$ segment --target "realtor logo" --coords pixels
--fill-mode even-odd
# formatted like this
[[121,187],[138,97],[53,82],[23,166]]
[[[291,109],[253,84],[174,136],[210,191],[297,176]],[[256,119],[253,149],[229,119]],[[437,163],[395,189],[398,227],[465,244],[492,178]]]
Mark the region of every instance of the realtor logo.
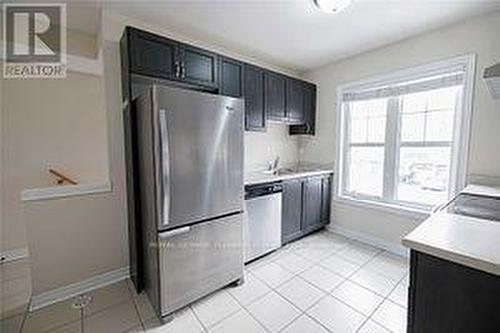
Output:
[[3,71],[4,78],[66,78],[66,9],[65,4],[3,4],[4,37],[3,56],[4,60]]

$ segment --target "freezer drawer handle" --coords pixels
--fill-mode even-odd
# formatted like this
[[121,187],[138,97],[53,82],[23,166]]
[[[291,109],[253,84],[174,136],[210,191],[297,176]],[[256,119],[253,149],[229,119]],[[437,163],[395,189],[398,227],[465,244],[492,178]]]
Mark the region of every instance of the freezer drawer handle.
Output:
[[187,233],[189,232],[191,228],[188,226],[180,228],[174,230],[163,232],[159,234],[160,239],[165,240],[172,237]]

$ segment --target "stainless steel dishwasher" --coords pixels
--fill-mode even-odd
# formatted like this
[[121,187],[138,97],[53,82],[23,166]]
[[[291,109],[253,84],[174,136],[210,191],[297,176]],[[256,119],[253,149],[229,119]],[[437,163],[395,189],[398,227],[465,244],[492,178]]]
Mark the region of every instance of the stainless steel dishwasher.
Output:
[[244,240],[244,261],[246,263],[262,256],[282,246],[281,235],[282,213],[282,187],[280,183],[267,184],[263,184],[248,186],[245,189],[245,201],[244,230],[243,238]]

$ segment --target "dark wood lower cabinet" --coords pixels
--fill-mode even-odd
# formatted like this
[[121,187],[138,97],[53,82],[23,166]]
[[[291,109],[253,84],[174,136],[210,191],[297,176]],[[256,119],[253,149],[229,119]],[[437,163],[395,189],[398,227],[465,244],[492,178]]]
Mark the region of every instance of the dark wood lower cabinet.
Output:
[[299,180],[292,180],[284,182],[282,186],[283,187],[282,208],[282,242],[286,243],[300,237],[302,232],[301,226],[302,214],[302,180],[298,179]]
[[284,244],[297,239],[309,233],[322,228],[330,222],[331,186],[331,175],[318,176],[284,181],[283,186],[282,241]]
[[322,177],[314,177],[312,178],[308,178],[303,181],[303,207],[302,230],[306,233],[317,229],[321,227],[323,222],[321,219],[322,193]]
[[500,332],[500,277],[419,252],[412,250],[411,252],[408,315],[408,333],[470,333],[474,332],[487,333]]

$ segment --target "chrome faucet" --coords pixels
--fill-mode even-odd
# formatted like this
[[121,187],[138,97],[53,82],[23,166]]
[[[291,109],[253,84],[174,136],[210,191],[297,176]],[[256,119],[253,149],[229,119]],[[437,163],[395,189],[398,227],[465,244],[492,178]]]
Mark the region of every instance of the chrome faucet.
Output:
[[274,175],[277,172],[280,159],[279,155],[278,157],[277,155],[274,160],[270,161],[268,161],[268,171],[273,173]]

